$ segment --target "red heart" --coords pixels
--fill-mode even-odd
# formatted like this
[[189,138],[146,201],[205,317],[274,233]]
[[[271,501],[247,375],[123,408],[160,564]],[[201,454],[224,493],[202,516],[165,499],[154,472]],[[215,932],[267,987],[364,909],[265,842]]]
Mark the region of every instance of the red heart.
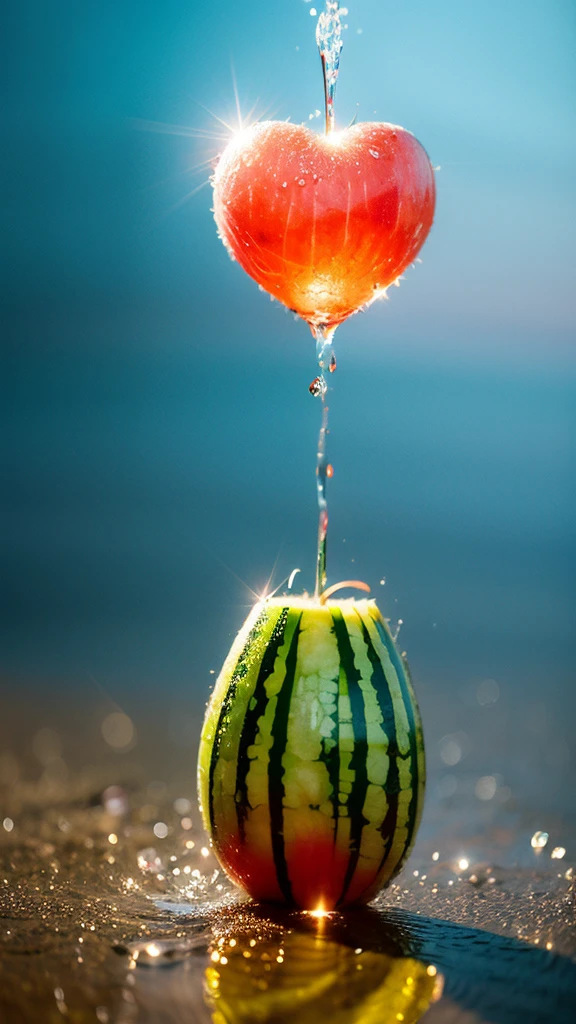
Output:
[[427,153],[411,133],[386,123],[363,123],[329,135],[319,135],[300,125],[271,121],[256,124],[235,136],[219,159],[214,178],[214,213],[219,232],[231,255],[257,283],[313,326],[335,326],[380,295],[416,257],[427,236],[433,220],[435,201],[434,175]]

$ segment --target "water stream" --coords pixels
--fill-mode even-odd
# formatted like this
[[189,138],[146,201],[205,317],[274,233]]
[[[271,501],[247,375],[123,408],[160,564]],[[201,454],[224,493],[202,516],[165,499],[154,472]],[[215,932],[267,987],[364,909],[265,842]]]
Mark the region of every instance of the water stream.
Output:
[[[314,328],[319,375],[312,381],[309,389],[312,395],[321,399],[322,413],[317,450],[316,470],[318,511],[318,527],[315,596],[320,597],[325,589],[327,582],[327,543],[328,515],[326,489],[327,478],[332,475],[332,468],[327,459],[326,447],[329,410],[327,402],[328,387],[326,373],[333,373],[336,368],[336,361],[332,345],[335,329],[321,325]],[[326,9],[319,16],[316,31],[316,39],[322,63],[325,97],[325,133],[330,135],[335,126],[334,99],[339,70],[340,56],[343,44],[341,37],[341,11],[337,0],[326,0]]]
[[339,61],[343,43],[341,37],[341,13],[338,0],[327,0],[325,11],[321,13],[317,24],[316,39],[321,59],[324,79],[326,131],[327,135],[334,130],[335,123],[334,108],[334,99],[339,70]]
[[318,527],[315,596],[320,597],[325,589],[327,581],[327,571],[326,567],[327,547],[328,514],[326,490],[326,481],[332,474],[332,468],[327,458],[326,444],[327,440],[329,409],[327,402],[328,388],[326,373],[334,372],[336,365],[332,344],[334,330],[320,327],[315,330],[317,356],[319,373],[310,386],[310,392],[321,399],[322,413],[317,449],[316,472],[318,511]]

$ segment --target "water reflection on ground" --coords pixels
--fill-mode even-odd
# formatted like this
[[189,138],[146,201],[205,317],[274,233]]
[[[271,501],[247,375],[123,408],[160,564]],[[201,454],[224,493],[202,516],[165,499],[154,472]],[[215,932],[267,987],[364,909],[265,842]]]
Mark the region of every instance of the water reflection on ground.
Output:
[[[153,749],[128,764],[111,755],[98,763],[88,741],[77,766],[65,763],[49,730],[30,738],[43,767],[35,773],[23,763],[17,775],[4,757],[0,809],[0,947],[0,1020],[13,1024],[67,1019],[105,1024],[159,1024],[182,1021],[239,1024],[317,1020],[324,1012],[333,1022],[439,1021],[570,1021],[576,998],[576,940],[573,921],[574,885],[568,838],[562,856],[551,857],[552,843],[532,846],[529,822],[505,812],[488,825],[468,808],[465,818],[432,798],[418,845],[405,871],[370,908],[320,917],[255,906],[241,900],[221,872],[200,830],[191,785],[176,781],[177,769],[166,768],[167,782],[159,782]],[[108,731],[120,728],[127,743],[126,722],[107,720]]]
[[334,1024],[345,1024],[352,1019],[363,1024],[395,1024],[399,1021],[416,1022],[441,993],[442,982],[436,967],[402,955],[395,945],[389,951],[353,944],[365,941],[364,929],[345,928],[330,920],[331,914],[321,918],[299,914],[283,921],[262,914],[246,912],[224,919],[210,948],[210,962],[205,971],[204,994],[214,1024],[251,1024],[255,1021],[283,1020],[287,1023],[315,1024],[324,1013]]

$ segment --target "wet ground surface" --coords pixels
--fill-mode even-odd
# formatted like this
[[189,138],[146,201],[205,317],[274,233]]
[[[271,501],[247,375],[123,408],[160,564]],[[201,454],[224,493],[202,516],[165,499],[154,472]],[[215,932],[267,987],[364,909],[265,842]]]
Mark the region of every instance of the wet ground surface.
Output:
[[[0,1020],[9,1024],[68,1021],[108,1024],[162,1024],[170,1022],[316,1022],[322,1013],[340,1024],[424,1020],[429,1024],[572,1022],[576,1008],[576,943],[573,856],[576,843],[565,818],[543,814],[538,836],[534,830],[534,807],[524,810],[520,802],[471,801],[468,796],[440,799],[433,781],[420,835],[406,870],[369,908],[321,917],[247,904],[222,875],[199,827],[192,786],[178,781],[179,765],[165,772],[169,782],[156,781],[155,752],[109,756],[91,767],[89,744],[77,767],[63,760],[57,732],[42,727],[30,738],[37,768],[4,752],[1,759],[0,830]],[[125,720],[108,718],[108,739],[118,743]]]
[[[443,355],[445,329],[420,320],[421,358],[391,304],[384,320],[359,317],[338,343],[338,371],[332,398],[330,579],[365,579],[395,629],[400,620],[424,723],[429,777],[424,818],[408,867],[370,911],[319,921],[240,907],[204,843],[194,802],[194,755],[204,703],[227,648],[266,579],[274,588],[299,565],[308,588],[315,513],[311,458],[319,422],[307,388],[314,362],[309,339],[271,312],[257,291],[242,317],[222,307],[215,325],[210,291],[202,313],[195,292],[173,320],[138,298],[138,309],[85,307],[67,294],[62,321],[43,315],[38,303],[17,309],[30,323],[13,349],[9,432],[14,444],[6,475],[11,508],[5,566],[3,659],[6,675],[0,682],[0,1022],[97,1021],[101,1022],[291,1021],[329,1016],[338,1023],[415,1019],[423,1013],[435,1024],[574,1020],[574,720],[573,426],[574,372],[560,359],[546,318],[542,363],[531,364],[529,349],[538,336],[500,325],[496,331],[459,313]],[[537,832],[549,834],[544,846],[530,845]]]

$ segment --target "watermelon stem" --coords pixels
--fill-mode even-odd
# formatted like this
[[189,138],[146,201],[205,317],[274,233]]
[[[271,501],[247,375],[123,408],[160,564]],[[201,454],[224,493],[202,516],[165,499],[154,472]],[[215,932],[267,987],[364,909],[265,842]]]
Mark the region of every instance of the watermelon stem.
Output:
[[324,604],[332,594],[344,588],[351,588],[363,591],[369,593],[371,589],[369,585],[359,580],[347,580],[332,585],[323,591],[319,599],[322,605]]

